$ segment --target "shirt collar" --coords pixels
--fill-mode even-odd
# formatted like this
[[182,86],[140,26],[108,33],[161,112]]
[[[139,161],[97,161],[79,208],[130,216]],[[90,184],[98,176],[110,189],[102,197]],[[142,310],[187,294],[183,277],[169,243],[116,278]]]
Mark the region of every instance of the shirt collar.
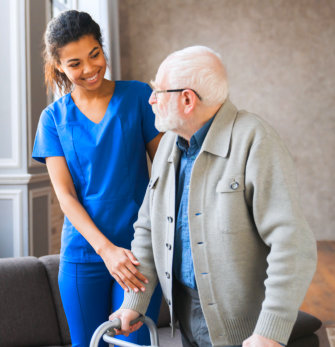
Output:
[[198,151],[201,147],[207,134],[210,127],[215,117],[215,115],[210,119],[195,133],[193,135],[190,140],[190,144],[183,138],[179,136],[177,138],[177,145],[180,150],[186,152],[193,152],[191,153]]

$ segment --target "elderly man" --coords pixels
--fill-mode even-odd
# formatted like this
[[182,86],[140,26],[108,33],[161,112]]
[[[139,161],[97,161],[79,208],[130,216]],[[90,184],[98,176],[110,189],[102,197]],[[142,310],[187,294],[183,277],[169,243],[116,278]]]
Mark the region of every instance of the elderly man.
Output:
[[184,346],[233,346],[276,347],[287,343],[299,309],[314,272],[316,264],[316,246],[313,235],[304,218],[298,201],[294,170],[290,155],[275,131],[261,118],[245,111],[240,111],[229,101],[226,73],[220,57],[209,48],[197,46],[177,51],[166,58],[158,70],[149,102],[155,112],[157,129],[165,133],[153,163],[151,180],[136,223],[132,250],[140,262],[139,270],[150,280],[144,292],[125,292],[122,307],[110,317],[120,316],[122,323],[122,333],[126,334],[138,328],[139,324],[129,327],[129,321],[145,313],[158,278],[170,310],[173,330],[178,319]]

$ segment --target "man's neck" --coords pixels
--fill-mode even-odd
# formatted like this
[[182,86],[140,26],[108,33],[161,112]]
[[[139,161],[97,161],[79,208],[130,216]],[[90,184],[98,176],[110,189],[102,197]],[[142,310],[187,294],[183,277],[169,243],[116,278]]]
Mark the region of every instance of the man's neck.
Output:
[[185,123],[182,129],[178,129],[174,132],[178,134],[178,135],[182,137],[189,142],[190,142],[191,137],[209,121],[217,112],[221,107],[223,105],[219,105],[202,107],[202,108],[197,109],[187,123]]

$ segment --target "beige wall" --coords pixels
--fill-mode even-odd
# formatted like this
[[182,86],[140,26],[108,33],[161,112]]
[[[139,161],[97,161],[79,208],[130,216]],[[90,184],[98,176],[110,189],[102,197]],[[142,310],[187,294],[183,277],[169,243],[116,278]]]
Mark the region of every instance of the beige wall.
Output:
[[334,132],[335,128],[335,0],[272,0],[119,0],[122,79],[136,79],[148,82],[155,77],[155,73],[160,63],[170,52],[187,46],[199,44],[209,46],[220,53],[227,67],[230,84],[230,98],[237,106],[257,113],[269,121],[284,139],[296,162],[301,198],[306,216],[318,240],[335,240],[334,194],[335,150]]

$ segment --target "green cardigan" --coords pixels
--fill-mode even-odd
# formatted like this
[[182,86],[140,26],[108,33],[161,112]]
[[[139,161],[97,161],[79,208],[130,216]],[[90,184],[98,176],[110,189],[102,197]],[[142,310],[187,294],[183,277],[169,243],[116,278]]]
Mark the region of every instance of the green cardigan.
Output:
[[[312,233],[306,222],[299,203],[293,164],[286,147],[272,128],[258,116],[236,109],[234,105],[227,99],[216,115],[192,170],[189,195],[189,228],[195,275],[201,304],[213,346],[239,345],[254,332],[276,341],[286,344],[297,316],[298,311],[316,268],[316,243]],[[176,145],[176,134],[169,132],[163,136],[154,160],[150,182],[136,222],[132,251],[141,263],[139,270],[148,277],[150,282],[143,293],[126,292],[122,308],[130,308],[144,314],[157,281],[157,275],[170,310],[173,330],[174,324],[172,293],[172,269],[175,222],[175,174],[181,153]]]

